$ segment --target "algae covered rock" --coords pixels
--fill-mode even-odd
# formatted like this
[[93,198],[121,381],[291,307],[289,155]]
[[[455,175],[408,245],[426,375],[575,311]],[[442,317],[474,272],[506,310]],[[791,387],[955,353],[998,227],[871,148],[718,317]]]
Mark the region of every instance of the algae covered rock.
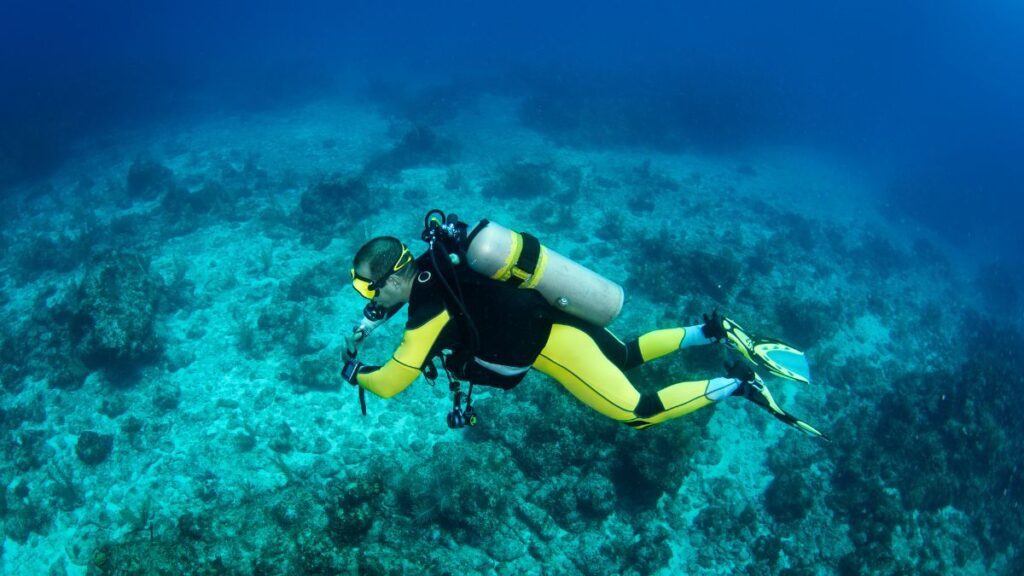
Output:
[[384,483],[379,475],[371,472],[350,482],[333,479],[327,483],[324,511],[327,517],[327,535],[339,547],[352,546],[362,542],[373,526],[375,519],[381,515],[385,489]]
[[410,465],[406,472],[398,477],[395,488],[399,509],[416,523],[432,525],[453,534],[457,541],[479,541],[499,530],[513,513],[513,504],[517,503],[515,487],[522,484],[522,474],[515,465],[508,449],[494,442],[482,442],[470,445],[461,443],[440,443],[435,445],[428,460]]
[[139,157],[131,165],[126,176],[126,193],[133,199],[150,200],[174,188],[174,174],[169,168],[152,159]]
[[90,465],[97,465],[105,461],[111,453],[113,448],[113,436],[102,434],[92,431],[85,431],[79,437],[75,449],[77,457],[84,463]]
[[138,255],[107,256],[88,268],[78,290],[77,309],[72,320],[72,332],[77,356],[91,369],[116,369],[129,370],[150,362],[159,357],[162,346],[156,330],[156,319],[160,285],[157,280],[149,271],[148,262]]
[[575,492],[577,507],[581,513],[593,518],[603,518],[611,514],[616,505],[615,488],[609,479],[599,474],[592,472],[582,478],[575,487]]
[[142,574],[165,576],[200,573],[217,573],[199,565],[196,551],[190,544],[176,541],[143,540],[104,544],[97,549],[90,560],[86,574],[90,576]]

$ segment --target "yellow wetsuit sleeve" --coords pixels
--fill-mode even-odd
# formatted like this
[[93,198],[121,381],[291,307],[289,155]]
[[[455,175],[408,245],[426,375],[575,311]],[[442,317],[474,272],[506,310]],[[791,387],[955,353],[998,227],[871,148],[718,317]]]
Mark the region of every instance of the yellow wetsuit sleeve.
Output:
[[402,342],[389,361],[379,369],[372,372],[362,373],[357,376],[357,381],[360,386],[383,398],[389,398],[401,392],[414,382],[419,375],[422,366],[441,332],[451,319],[446,309],[427,322],[414,329],[406,330]]

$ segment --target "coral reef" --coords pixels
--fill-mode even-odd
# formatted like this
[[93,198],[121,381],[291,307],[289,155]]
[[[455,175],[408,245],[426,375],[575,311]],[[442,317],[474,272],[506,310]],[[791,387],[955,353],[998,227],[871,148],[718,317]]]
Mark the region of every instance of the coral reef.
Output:
[[509,199],[544,198],[553,194],[557,189],[557,182],[553,165],[549,163],[542,163],[526,161],[520,161],[504,165],[499,167],[496,175],[483,188],[481,192],[486,197]]
[[487,442],[473,444],[471,452],[458,443],[443,442],[435,445],[428,461],[412,465],[399,477],[393,487],[400,510],[415,523],[436,526],[452,534],[457,541],[476,542],[494,535],[510,512],[515,502],[519,474],[507,449],[496,444]]
[[314,298],[323,298],[331,296],[338,290],[338,275],[342,267],[339,263],[324,261],[312,266],[295,276],[288,287],[287,300],[293,302],[302,302]]
[[327,518],[327,526],[326,533],[333,543],[341,548],[357,545],[364,540],[373,526],[374,522],[380,515],[386,493],[383,478],[374,473],[369,473],[350,483],[334,480],[329,481],[325,488],[326,494],[323,501],[324,511]]
[[[638,254],[630,260],[629,283],[649,287],[643,294],[656,302],[674,304],[678,298],[699,295],[724,304],[733,301],[745,266],[727,247],[719,247],[715,253],[697,248],[675,247],[673,242],[662,235],[644,235],[638,241]],[[686,279],[687,285],[680,284],[682,279]]]
[[[907,521],[908,513],[939,514],[951,507],[964,512],[969,518],[982,549],[990,562],[1007,550],[1021,550],[1020,533],[1012,528],[1023,521],[1019,500],[1022,496],[1016,472],[1016,456],[1022,448],[1017,413],[1021,408],[1018,395],[1012,392],[1022,384],[1024,366],[1015,352],[1024,342],[1019,332],[973,316],[968,322],[985,323],[986,329],[967,337],[968,361],[957,373],[937,372],[906,373],[894,383],[894,389],[871,408],[864,406],[843,421],[830,502],[850,525],[852,539],[861,544],[843,566],[865,566],[882,571],[897,563],[890,544]],[[921,549],[922,560],[937,561],[936,551]],[[867,430],[872,443],[857,442],[860,435],[853,428]]]
[[152,159],[139,156],[131,165],[126,176],[125,189],[130,199],[149,200],[173,189],[175,185],[173,172],[167,167]]
[[21,391],[26,371],[23,361],[24,356],[23,346],[18,343],[16,339],[3,335],[0,338],[0,386],[7,393],[17,394]]
[[[336,177],[324,179],[309,187],[302,195],[297,209],[292,216],[295,225],[300,232],[303,243],[311,245],[318,250],[325,248],[334,237],[345,236],[349,231],[349,227],[362,218],[368,217],[388,207],[387,196],[376,190],[371,190],[365,180],[354,177],[345,178]],[[367,202],[372,197],[375,201]]]
[[377,175],[392,176],[404,169],[422,166],[443,166],[455,161],[457,146],[453,141],[439,136],[427,126],[415,125],[406,132],[399,141],[387,150],[372,157],[364,166],[363,175],[369,177]]
[[21,248],[18,258],[18,276],[21,280],[26,281],[37,277],[41,274],[47,272],[68,272],[77,267],[83,257],[88,254],[87,243],[78,242],[76,238],[63,234],[56,238],[46,234],[40,234],[35,236],[33,240]]
[[[504,120],[466,131],[477,119],[452,105],[481,95],[457,96],[453,88],[385,93],[387,117],[347,115],[304,123],[289,115],[232,120],[223,135],[190,126],[162,142],[129,142],[58,171],[51,180],[5,191],[2,203],[0,322],[0,553],[5,573],[174,574],[659,574],[1017,574],[1024,566],[1020,472],[1023,360],[1016,270],[1003,262],[964,274],[941,247],[852,214],[826,214],[844,182],[810,182],[815,159],[765,149],[712,158],[690,147],[731,143],[730,121],[719,141],[692,117],[722,87],[711,85],[678,96],[654,89],[645,109],[630,110],[602,95],[551,84],[551,93],[516,96],[525,130],[500,96],[480,102]],[[641,432],[596,414],[550,380],[532,372],[511,392],[475,387],[478,426],[448,431],[443,415],[452,405],[445,386],[418,383],[387,403],[374,397],[362,417],[355,391],[338,377],[344,335],[364,304],[346,284],[347,258],[369,236],[389,232],[415,244],[422,207],[456,205],[460,215],[485,216],[526,231],[626,287],[627,304],[612,330],[624,340],[649,330],[696,323],[716,306],[751,330],[806,347],[815,373],[811,387],[765,377],[779,403],[830,433],[832,444],[815,442],[738,398]],[[671,383],[719,376],[735,354],[721,345],[687,348],[627,374],[642,392]],[[360,356],[373,365],[387,361],[404,330],[404,311],[367,339]]]
[[199,563],[195,548],[187,543],[178,541],[157,541],[139,540],[127,542],[105,544],[96,551],[89,562],[87,574],[91,576],[118,576],[143,573],[164,576],[187,573],[198,574],[217,574],[214,566],[204,567]]
[[337,360],[334,354],[323,354],[309,359],[303,359],[300,363],[294,379],[299,391],[311,390],[338,391],[342,383],[339,379]]

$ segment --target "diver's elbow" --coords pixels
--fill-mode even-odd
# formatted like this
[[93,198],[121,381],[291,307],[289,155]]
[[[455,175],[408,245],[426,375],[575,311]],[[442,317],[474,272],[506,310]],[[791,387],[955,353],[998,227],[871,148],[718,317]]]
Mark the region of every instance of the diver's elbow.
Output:
[[389,399],[393,397],[399,393],[402,389],[390,388],[392,387],[378,388],[372,388],[366,387],[367,391],[368,390],[376,396],[382,399]]

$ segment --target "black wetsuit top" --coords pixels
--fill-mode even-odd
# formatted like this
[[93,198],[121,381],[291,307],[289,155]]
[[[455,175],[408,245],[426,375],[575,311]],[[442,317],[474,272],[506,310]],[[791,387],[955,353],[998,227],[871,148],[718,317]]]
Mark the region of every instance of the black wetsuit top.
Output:
[[[546,344],[552,324],[563,315],[550,306],[536,290],[520,289],[477,273],[465,266],[447,267],[442,261],[443,278],[428,252],[416,259],[418,274],[414,280],[408,304],[408,318],[403,342],[390,361],[379,369],[359,374],[358,383],[380,396],[391,397],[416,380],[424,364],[448,350],[453,351],[446,365],[456,376],[476,384],[510,388],[518,383]],[[476,361],[522,370],[496,371]],[[445,287],[445,280],[450,287],[453,294]]]

